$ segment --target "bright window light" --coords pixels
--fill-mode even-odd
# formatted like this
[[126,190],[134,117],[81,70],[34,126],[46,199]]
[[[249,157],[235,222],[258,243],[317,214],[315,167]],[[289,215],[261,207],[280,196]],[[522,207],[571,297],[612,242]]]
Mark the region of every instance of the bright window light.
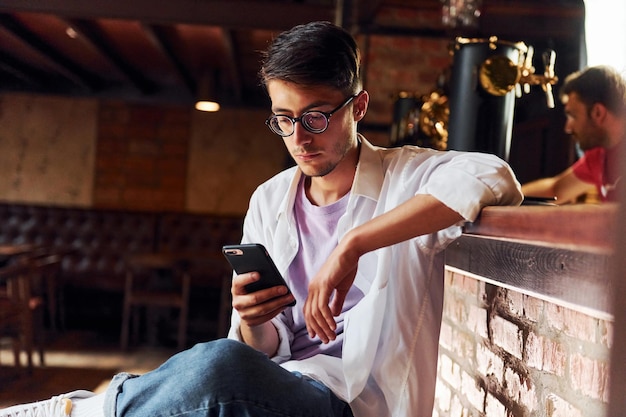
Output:
[[585,0],[586,16],[585,24],[587,52],[587,66],[602,65],[609,65],[626,75],[626,2],[623,0]]

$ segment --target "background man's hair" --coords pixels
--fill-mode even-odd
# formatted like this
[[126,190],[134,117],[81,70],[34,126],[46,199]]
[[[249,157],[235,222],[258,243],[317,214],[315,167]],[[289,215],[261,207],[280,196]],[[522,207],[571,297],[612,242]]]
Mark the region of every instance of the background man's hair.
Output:
[[601,103],[611,112],[617,115],[626,117],[626,79],[614,69],[608,66],[594,66],[569,75],[566,78],[560,92],[561,97],[575,92],[588,109],[596,103]]

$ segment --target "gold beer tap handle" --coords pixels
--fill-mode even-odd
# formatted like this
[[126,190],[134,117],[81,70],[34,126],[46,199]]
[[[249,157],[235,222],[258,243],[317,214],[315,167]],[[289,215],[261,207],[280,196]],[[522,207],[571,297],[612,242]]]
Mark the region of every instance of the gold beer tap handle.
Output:
[[[526,76],[535,72],[535,69],[532,63],[534,55],[534,46],[529,45],[523,65],[522,72],[522,79],[526,74]],[[530,84],[524,82],[523,86],[523,90],[526,94],[530,93]]]
[[556,57],[555,51],[549,50],[544,53],[542,57],[544,62],[544,75],[535,75],[533,67],[528,67],[526,63],[524,64],[525,68],[522,71],[520,82],[525,85],[541,85],[546,94],[547,104],[549,108],[554,108],[555,106],[552,90],[552,86],[558,82],[558,77],[555,75],[554,68]]
[[[551,50],[544,52],[543,56],[544,66],[544,75],[547,80],[554,80],[555,84],[557,79],[555,75],[554,67],[555,67],[556,54],[554,50]],[[547,104],[549,108],[555,108],[554,96],[552,90],[552,82],[547,82],[541,85],[546,94]]]

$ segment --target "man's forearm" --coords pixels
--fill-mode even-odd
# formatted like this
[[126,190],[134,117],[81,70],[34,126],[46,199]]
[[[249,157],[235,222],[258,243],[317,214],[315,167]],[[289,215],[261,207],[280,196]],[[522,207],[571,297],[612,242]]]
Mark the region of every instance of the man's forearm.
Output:
[[430,195],[417,195],[390,211],[381,215],[354,229],[349,238],[356,247],[360,255],[384,247],[389,246],[422,235],[436,232],[446,228],[462,220],[462,216]]
[[241,323],[240,328],[241,337],[246,344],[260,351],[265,353],[270,357],[274,357],[278,349],[279,339],[277,330],[271,322],[266,322],[257,326],[249,326],[244,323]]

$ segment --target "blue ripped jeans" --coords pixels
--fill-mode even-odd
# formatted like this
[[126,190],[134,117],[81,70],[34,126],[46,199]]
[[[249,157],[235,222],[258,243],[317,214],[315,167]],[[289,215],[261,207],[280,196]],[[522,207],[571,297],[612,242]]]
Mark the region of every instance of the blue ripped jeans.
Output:
[[104,413],[106,417],[158,417],[162,416],[201,417],[353,417],[348,405],[333,394],[327,387],[309,378],[287,371],[270,360],[263,354],[242,343],[227,338],[197,345],[172,357],[157,369],[140,376],[122,373],[115,376],[106,392]]

